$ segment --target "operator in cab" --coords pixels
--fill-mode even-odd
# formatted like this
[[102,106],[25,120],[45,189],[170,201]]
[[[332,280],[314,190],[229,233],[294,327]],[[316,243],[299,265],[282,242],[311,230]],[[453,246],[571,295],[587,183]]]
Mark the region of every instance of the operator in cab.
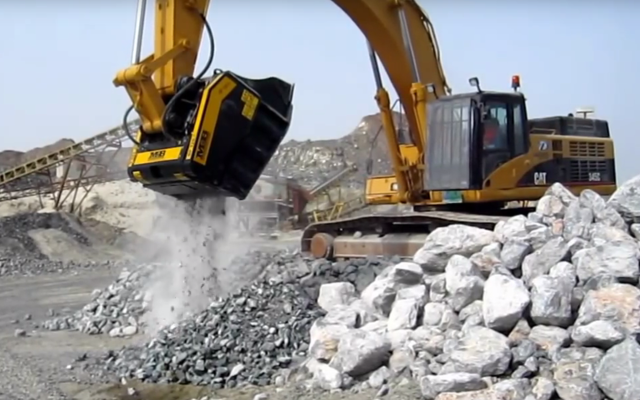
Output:
[[501,143],[500,125],[497,119],[491,117],[487,117],[483,123],[484,132],[483,141],[483,146],[484,150],[495,150],[501,148]]

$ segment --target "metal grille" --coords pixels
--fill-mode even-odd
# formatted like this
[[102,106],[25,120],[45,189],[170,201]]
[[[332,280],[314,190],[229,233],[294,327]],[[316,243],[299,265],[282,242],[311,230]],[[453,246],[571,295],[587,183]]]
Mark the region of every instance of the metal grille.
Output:
[[592,157],[605,158],[605,143],[573,141],[569,142],[569,147],[570,157]]
[[605,160],[570,160],[570,182],[588,182],[601,179],[594,179],[595,176],[605,178],[608,171],[607,166],[608,162]]

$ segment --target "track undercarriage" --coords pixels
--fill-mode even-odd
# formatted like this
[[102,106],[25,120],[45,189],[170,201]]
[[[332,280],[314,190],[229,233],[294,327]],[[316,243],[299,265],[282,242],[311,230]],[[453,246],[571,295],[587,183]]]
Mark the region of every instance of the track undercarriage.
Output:
[[301,241],[301,251],[318,258],[337,259],[360,258],[371,256],[398,256],[402,258],[411,258],[422,246],[428,234],[437,228],[455,224],[467,225],[485,229],[492,230],[498,222],[511,216],[531,212],[532,208],[507,208],[488,213],[477,213],[454,211],[425,211],[391,215],[376,215],[372,214],[332,221],[315,223],[308,226],[303,233]]

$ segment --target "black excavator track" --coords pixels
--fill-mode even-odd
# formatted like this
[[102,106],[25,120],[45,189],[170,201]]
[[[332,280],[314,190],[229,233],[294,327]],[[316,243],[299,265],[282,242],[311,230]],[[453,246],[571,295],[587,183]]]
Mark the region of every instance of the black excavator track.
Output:
[[498,210],[490,214],[479,214],[451,211],[428,211],[389,215],[376,215],[372,214],[332,221],[313,223],[304,230],[301,240],[301,251],[318,258],[337,259],[360,258],[371,256],[398,256],[404,258],[412,258],[415,253],[422,245],[428,234],[437,228],[455,224],[467,225],[485,229],[492,230],[499,221],[507,219],[511,216],[531,212],[532,208],[512,208]]

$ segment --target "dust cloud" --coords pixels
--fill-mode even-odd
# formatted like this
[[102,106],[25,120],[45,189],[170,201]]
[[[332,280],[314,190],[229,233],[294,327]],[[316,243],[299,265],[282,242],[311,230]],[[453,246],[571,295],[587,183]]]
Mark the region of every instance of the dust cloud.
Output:
[[246,252],[246,249],[232,243],[233,238],[238,235],[233,228],[232,218],[229,214],[221,216],[221,210],[226,203],[225,199],[204,199],[189,203],[159,196],[157,199],[159,210],[149,236],[151,247],[137,250],[142,258],[158,262],[158,266],[145,287],[145,299],[148,309],[142,322],[146,325],[147,334],[153,335],[162,327],[178,322],[191,313],[197,313],[209,305],[212,297],[226,294],[224,282],[229,280],[229,267],[233,258]]

